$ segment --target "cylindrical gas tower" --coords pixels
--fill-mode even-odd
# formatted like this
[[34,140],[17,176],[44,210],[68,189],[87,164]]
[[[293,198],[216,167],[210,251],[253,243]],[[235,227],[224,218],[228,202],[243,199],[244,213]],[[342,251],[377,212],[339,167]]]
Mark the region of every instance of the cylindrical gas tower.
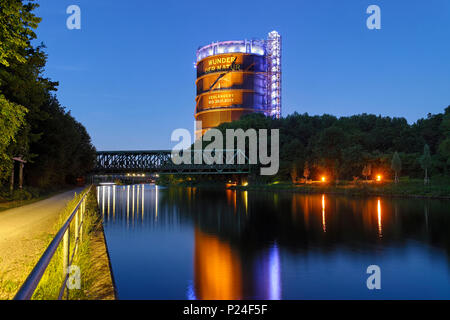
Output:
[[277,117],[281,116],[281,37],[274,31],[269,34],[269,39],[262,40],[224,41],[210,44],[201,48],[197,51],[197,77],[196,84],[197,90],[195,116],[196,121],[201,122],[201,127],[197,125],[196,136],[203,135],[208,129],[216,127],[222,123],[236,120],[245,114],[258,112]]

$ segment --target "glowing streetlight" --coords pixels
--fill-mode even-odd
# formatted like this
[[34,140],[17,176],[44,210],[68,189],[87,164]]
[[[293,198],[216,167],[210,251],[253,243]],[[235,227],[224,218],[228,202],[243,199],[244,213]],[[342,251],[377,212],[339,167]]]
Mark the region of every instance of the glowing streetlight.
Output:
[[326,177],[324,176],[322,176],[321,179],[322,182],[326,182]]

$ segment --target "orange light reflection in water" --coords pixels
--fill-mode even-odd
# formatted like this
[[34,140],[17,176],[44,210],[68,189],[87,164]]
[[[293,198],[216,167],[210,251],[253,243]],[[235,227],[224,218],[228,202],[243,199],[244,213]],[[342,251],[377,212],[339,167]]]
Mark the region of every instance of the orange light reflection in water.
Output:
[[325,195],[322,195],[322,219],[323,231],[326,232],[326,225],[325,208]]
[[246,191],[243,192],[244,197],[245,211],[247,215],[248,212],[248,192]]
[[236,190],[231,190],[227,189],[226,192],[227,202],[228,204],[232,204],[234,209],[234,212],[236,212],[237,206],[237,199]]
[[194,272],[195,292],[196,298],[202,300],[233,300],[242,299],[242,288],[241,265],[239,257],[231,248],[227,243],[221,241],[215,236],[204,233],[195,228],[195,235]]

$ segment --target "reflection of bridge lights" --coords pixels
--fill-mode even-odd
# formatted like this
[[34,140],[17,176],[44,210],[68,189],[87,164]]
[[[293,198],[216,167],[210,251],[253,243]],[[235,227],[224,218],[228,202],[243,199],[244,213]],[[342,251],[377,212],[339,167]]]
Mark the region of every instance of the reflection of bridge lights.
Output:
[[158,216],[158,187],[159,186],[155,185],[155,220],[157,220]]
[[141,221],[145,220],[144,219],[144,208],[145,196],[144,198],[145,192],[145,185],[142,185],[142,206],[141,217]]
[[102,214],[104,217],[105,207],[105,186],[102,186]]
[[108,218],[109,220],[110,206],[110,197],[111,189],[108,185],[108,196],[107,200],[108,202],[108,206],[107,210]]
[[127,228],[129,225],[129,212],[130,206],[129,208],[130,196],[130,187],[128,184],[127,189],[127,205],[126,203],[127,207]]
[[116,187],[117,186],[113,185],[113,218],[115,222],[115,206],[116,208],[115,201],[116,191]]

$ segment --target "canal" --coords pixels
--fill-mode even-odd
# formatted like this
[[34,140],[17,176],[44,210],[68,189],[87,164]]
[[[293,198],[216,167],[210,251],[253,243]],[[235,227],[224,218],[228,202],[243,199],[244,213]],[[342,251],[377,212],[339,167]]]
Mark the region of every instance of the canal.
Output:
[[[377,198],[354,198],[342,196],[248,191],[216,190],[193,188],[168,188],[152,185],[101,186],[97,189],[100,209],[103,216],[106,238],[119,299],[450,299],[450,201],[435,200]],[[381,290],[367,289],[367,267],[375,264],[381,269]]]

